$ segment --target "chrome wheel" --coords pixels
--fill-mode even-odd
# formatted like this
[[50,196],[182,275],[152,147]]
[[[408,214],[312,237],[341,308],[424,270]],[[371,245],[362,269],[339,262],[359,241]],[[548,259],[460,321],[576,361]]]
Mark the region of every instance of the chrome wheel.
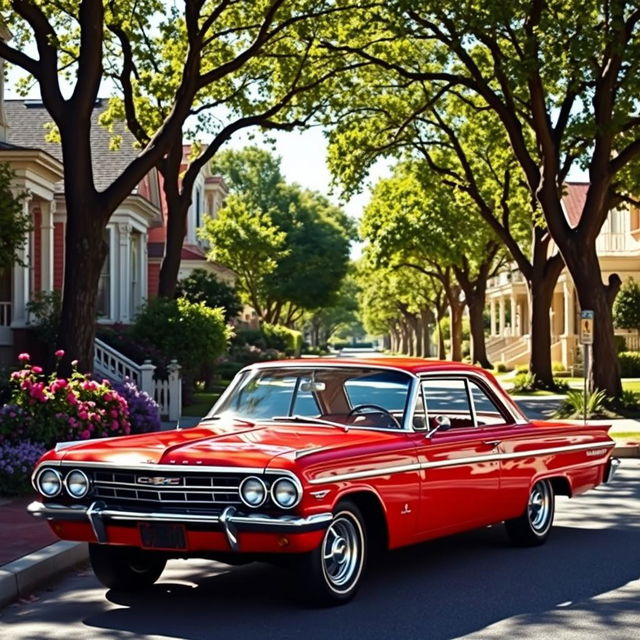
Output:
[[539,533],[543,533],[551,524],[552,502],[552,495],[549,483],[546,481],[541,481],[535,484],[530,494],[528,506],[528,513],[529,519],[532,529]]
[[363,533],[359,522],[348,511],[337,515],[325,535],[322,545],[322,569],[328,583],[338,592],[343,591],[356,579],[362,568],[363,552]]
[[515,544],[523,546],[531,546],[543,544],[546,540],[550,532],[553,520],[555,503],[553,487],[549,479],[537,481],[530,490],[525,508],[521,516],[504,521],[508,536]]
[[367,532],[364,519],[357,505],[348,500],[343,500],[335,509],[333,519],[324,534],[321,543],[312,551],[300,557],[297,567],[300,584],[300,597],[316,605],[332,605],[343,604],[351,600],[359,588],[366,564],[367,550]]

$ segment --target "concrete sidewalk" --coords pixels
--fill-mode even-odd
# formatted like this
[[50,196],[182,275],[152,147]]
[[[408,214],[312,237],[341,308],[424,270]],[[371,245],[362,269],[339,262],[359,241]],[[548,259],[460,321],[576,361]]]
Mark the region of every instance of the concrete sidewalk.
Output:
[[[46,523],[31,517],[26,511],[27,504],[33,500],[32,496],[17,498],[8,498],[0,499],[0,608],[17,599],[27,597],[35,590],[76,565],[88,561],[87,544],[62,541],[58,541]],[[617,434],[633,434],[632,438],[617,439],[617,444],[614,454],[619,457],[640,457],[640,420],[618,420],[616,421],[589,421],[608,424],[613,423],[610,433],[615,438]],[[197,423],[197,418],[181,420],[181,426],[186,428]],[[164,428],[173,427],[167,423]]]

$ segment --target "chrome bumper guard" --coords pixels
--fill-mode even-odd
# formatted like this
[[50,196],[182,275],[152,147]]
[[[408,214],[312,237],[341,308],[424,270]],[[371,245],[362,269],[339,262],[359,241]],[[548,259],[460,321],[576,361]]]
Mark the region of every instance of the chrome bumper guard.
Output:
[[604,479],[604,483],[608,483],[612,479],[621,463],[620,458],[612,457],[609,461],[605,470]]
[[125,511],[109,508],[102,502],[94,502],[90,506],[78,505],[45,504],[35,500],[27,506],[27,511],[36,518],[61,521],[87,521],[91,524],[98,543],[107,543],[106,523],[110,521],[117,522],[129,521],[144,522],[170,522],[186,524],[207,524],[221,527],[226,536],[232,551],[239,551],[237,535],[239,531],[247,531],[277,533],[303,533],[325,529],[334,517],[331,513],[322,513],[304,517],[290,515],[274,516],[255,514],[246,515],[238,513],[235,507],[228,507],[219,515],[180,513],[167,513],[140,511]]

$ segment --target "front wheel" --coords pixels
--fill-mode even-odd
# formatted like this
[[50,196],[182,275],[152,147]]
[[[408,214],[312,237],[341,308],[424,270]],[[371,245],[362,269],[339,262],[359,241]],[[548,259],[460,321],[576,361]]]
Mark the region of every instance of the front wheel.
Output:
[[527,505],[523,514],[516,518],[505,521],[505,527],[510,540],[519,546],[534,546],[543,544],[549,535],[554,516],[554,495],[553,488],[549,480],[540,480],[534,484],[530,492]]
[[100,582],[107,588],[125,591],[135,591],[153,585],[164,570],[166,563],[166,558],[159,554],[132,547],[113,546],[89,543],[89,558],[94,573]]
[[351,600],[359,588],[366,563],[367,547],[366,527],[360,511],[356,505],[345,500],[337,506],[332,522],[327,529],[319,547],[305,556],[299,566],[305,598],[316,604],[327,605],[343,604]]

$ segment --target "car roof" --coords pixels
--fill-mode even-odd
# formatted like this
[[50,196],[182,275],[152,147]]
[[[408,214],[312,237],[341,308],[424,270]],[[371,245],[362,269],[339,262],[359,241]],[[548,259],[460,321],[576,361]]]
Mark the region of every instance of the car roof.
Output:
[[440,371],[453,372],[479,371],[486,372],[475,366],[458,362],[435,360],[430,360],[419,358],[384,356],[377,357],[315,357],[257,363],[251,366],[265,367],[280,366],[287,367],[314,366],[320,365],[329,367],[345,365],[350,366],[363,366],[392,368],[400,371],[404,371],[415,374]]

